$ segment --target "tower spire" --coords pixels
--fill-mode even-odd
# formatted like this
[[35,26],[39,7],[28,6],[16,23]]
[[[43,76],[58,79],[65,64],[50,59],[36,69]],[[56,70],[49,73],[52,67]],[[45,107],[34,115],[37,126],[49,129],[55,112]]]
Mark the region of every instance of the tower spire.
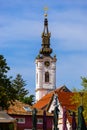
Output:
[[45,7],[44,10],[45,11],[44,16],[47,17],[47,15],[48,7]]
[[44,29],[42,35],[42,48],[40,50],[40,54],[42,54],[42,56],[50,56],[51,52],[52,54],[52,49],[50,47],[50,39],[51,33],[49,33],[48,26],[48,22],[47,15],[48,17],[47,12],[48,8],[47,7],[43,10],[45,10],[44,19]]
[[36,64],[36,101],[40,100],[41,98],[49,92],[55,89],[56,87],[56,60],[57,62],[56,56],[52,57],[54,56],[51,56],[52,50],[50,47],[50,39],[51,33],[49,32],[48,25],[48,20],[47,16],[48,18],[47,12],[48,8],[45,8],[44,21],[44,25],[42,35],[42,41],[41,48],[37,57],[36,58],[35,62]]
[[47,15],[48,17],[47,12],[48,8],[46,7],[45,6],[44,11],[45,11],[44,16],[45,17],[44,22],[44,32],[43,30],[44,34],[48,34],[48,24]]

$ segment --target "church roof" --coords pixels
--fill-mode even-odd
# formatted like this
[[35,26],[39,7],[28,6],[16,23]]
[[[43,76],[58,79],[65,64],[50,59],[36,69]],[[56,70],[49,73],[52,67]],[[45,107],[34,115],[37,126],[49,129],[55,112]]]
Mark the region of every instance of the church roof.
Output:
[[[53,96],[55,93],[59,95],[58,96],[59,101],[63,107],[65,105],[66,106],[70,109],[74,106],[72,105],[71,104],[71,100],[70,100],[73,95],[73,93],[65,86],[61,86],[63,87],[60,87],[50,92],[43,97],[32,106],[38,109],[48,109],[48,108],[51,103]],[[67,102],[67,103],[64,102],[68,101]]]
[[72,92],[63,92],[65,91],[59,92],[57,90],[56,94],[58,95],[58,99],[61,106],[64,107],[65,106],[67,110],[75,110],[76,108],[76,104],[72,104],[72,97],[76,94]]
[[49,33],[48,26],[48,21],[47,17],[45,17],[44,22],[44,30],[42,34],[42,48],[40,50],[40,54],[43,56],[50,56],[51,52],[52,54],[52,49],[50,47],[50,39],[51,33]]
[[45,109],[49,103],[52,97],[54,92],[53,91],[47,94],[34,104],[33,107],[37,108],[38,109]]
[[69,112],[70,112],[77,109],[77,104],[72,104],[72,98],[76,93],[71,92],[66,86],[61,86],[63,87],[58,88],[53,91],[49,93],[43,97],[36,103],[33,105],[34,107],[38,109],[39,108],[40,109],[44,109],[48,111],[50,107],[53,100],[54,93],[55,94],[57,94],[59,103],[63,109],[63,107],[65,107],[68,113],[67,112],[68,116],[68,119],[71,124],[72,120],[72,119]]

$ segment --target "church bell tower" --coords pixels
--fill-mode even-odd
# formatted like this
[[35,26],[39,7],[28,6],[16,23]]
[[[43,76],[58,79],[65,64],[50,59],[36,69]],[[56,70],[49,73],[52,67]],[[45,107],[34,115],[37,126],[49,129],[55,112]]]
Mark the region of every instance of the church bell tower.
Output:
[[35,62],[36,64],[36,101],[40,100],[42,97],[48,93],[56,88],[56,60],[57,62],[56,56],[51,56],[52,52],[52,48],[50,48],[50,40],[51,34],[48,29],[48,23],[47,14],[45,14],[44,17],[44,29],[42,35],[42,42],[41,46],[42,46],[37,57],[36,58]]

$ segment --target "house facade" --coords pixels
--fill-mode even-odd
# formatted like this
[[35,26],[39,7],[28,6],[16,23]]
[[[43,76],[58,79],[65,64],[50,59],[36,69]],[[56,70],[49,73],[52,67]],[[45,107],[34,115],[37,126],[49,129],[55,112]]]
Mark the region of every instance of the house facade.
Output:
[[55,105],[57,105],[59,110],[58,117],[58,126],[59,130],[62,130],[63,128],[63,108],[66,108],[67,114],[66,125],[68,130],[71,130],[72,118],[72,117],[69,112],[77,109],[77,108],[76,104],[72,104],[72,100],[71,102],[73,96],[74,96],[75,93],[70,92],[68,88],[64,86],[61,87],[57,89],[56,89],[53,91],[49,93],[43,97],[36,103],[35,102],[34,107],[44,110],[44,108],[47,112],[52,113],[53,113],[54,109],[55,109]]
[[[16,119],[17,119],[17,130],[32,130],[32,115],[14,115],[12,114],[11,116]],[[37,130],[43,130],[43,115],[39,116],[37,116]],[[52,117],[51,119],[48,115],[47,118],[47,130],[52,130],[52,129],[53,124],[52,126],[53,121],[52,123]]]
[[[8,110],[8,114],[15,119],[16,119],[17,123],[17,130],[32,130],[33,125],[32,116],[33,107],[32,107],[29,105],[23,103],[16,100],[14,103],[14,105],[10,105],[9,109]],[[37,109],[37,115],[36,113],[37,121],[37,130],[43,130],[44,115],[44,111],[42,110]],[[53,122],[53,114],[51,114],[47,112],[46,113],[46,119],[47,123],[45,124],[48,130],[52,130]]]

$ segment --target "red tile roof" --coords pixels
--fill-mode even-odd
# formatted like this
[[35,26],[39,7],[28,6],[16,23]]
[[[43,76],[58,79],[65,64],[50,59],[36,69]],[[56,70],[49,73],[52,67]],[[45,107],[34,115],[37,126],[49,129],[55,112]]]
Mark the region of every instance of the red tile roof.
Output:
[[[73,96],[74,96],[75,93],[70,92],[69,89],[68,89],[64,86],[61,87],[49,93],[42,98],[36,103],[37,104],[32,105],[38,109],[39,108],[40,109],[44,109],[44,108],[48,110],[50,105],[51,105],[52,98],[55,92],[58,96],[59,102],[62,107],[65,106],[66,109],[69,110],[73,111],[73,110],[77,109],[77,105],[76,104],[72,104],[72,100],[71,102]],[[68,112],[68,119],[71,124],[71,118]]]
[[53,91],[49,93],[43,97],[32,106],[36,108],[38,109],[42,109],[46,108],[50,101],[52,97],[54,92]]
[[[54,93],[58,93],[60,98],[60,102],[63,102],[63,105],[68,95],[70,97],[71,92],[70,92],[68,88],[64,86],[61,87],[56,89],[57,90],[51,91],[51,92],[47,94],[34,104],[33,107],[37,108],[38,109],[45,109],[50,105],[52,98],[54,94]],[[62,98],[60,93],[63,93],[61,92],[70,93],[67,95],[64,94],[65,97],[63,99],[63,95]],[[69,102],[70,104],[70,101]]]
[[16,100],[12,103],[14,104],[9,105],[11,106],[9,107],[7,112],[9,113],[7,114],[11,114],[22,115],[31,114],[31,112],[25,110],[24,107],[30,107],[28,108],[32,110],[33,109],[32,106],[29,105],[24,103],[17,100]]
[[67,108],[65,109],[71,110],[75,110],[77,106],[76,104],[72,104],[72,98],[75,94],[76,93],[68,92],[56,92],[56,93],[58,96],[59,102],[62,107],[65,106]]
[[[29,105],[24,103],[17,100],[16,99],[14,103],[13,101],[13,105],[11,104],[7,112],[9,115],[32,115],[32,113],[33,107]],[[41,110],[37,109],[37,115],[43,116],[41,115],[43,115],[43,110]],[[53,116],[53,114],[46,112],[46,115],[49,116]],[[26,111],[24,108],[24,107],[28,107],[30,110],[31,111]]]

